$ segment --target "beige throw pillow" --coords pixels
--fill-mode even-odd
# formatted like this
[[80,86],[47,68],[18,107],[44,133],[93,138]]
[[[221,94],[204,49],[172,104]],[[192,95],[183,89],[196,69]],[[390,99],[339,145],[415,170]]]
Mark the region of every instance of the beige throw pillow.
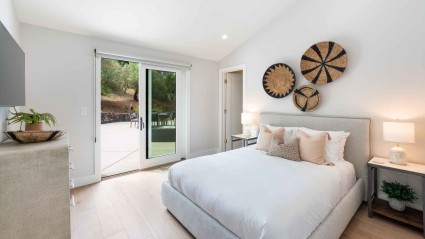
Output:
[[282,127],[280,127],[276,129],[272,132],[269,128],[263,125],[261,125],[260,129],[260,133],[258,137],[257,142],[256,149],[261,150],[268,152],[270,147],[271,142],[274,136],[279,139],[283,139],[284,132],[284,128]]
[[300,140],[301,139],[297,138],[290,140],[284,143],[283,140],[279,139],[280,138],[273,137],[269,150],[268,155],[282,158],[294,161],[301,161],[300,154],[299,146]]
[[297,131],[297,136],[300,140],[300,144],[299,144],[301,160],[306,161],[317,164],[322,164],[324,163],[325,151],[326,140],[329,138],[328,133],[325,132],[314,135],[310,135],[300,130]]

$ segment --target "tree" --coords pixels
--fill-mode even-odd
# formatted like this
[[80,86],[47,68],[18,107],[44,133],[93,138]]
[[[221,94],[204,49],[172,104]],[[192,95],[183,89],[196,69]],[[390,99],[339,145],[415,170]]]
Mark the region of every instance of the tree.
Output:
[[112,94],[123,95],[127,90],[131,88],[135,89],[135,93],[134,98],[138,101],[137,93],[138,95],[138,82],[139,74],[138,63],[131,62],[125,61],[121,61],[112,59],[102,58],[101,67],[101,95],[107,95]]

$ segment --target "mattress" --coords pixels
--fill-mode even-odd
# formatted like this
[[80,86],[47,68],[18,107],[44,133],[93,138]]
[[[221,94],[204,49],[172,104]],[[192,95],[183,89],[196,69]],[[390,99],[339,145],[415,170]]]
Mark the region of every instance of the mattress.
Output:
[[258,151],[252,146],[194,159],[186,160],[172,166],[168,176],[170,185],[185,196],[228,229],[241,238],[308,238],[311,234],[327,216],[339,201],[356,182],[355,171],[351,163],[344,161],[339,161],[333,166],[316,165],[308,162],[296,162],[266,155],[264,151]]

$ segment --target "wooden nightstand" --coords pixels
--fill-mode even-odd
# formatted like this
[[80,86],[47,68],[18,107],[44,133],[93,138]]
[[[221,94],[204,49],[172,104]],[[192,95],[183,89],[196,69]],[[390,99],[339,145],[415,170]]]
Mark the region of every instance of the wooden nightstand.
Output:
[[[233,149],[233,143],[237,141],[242,141],[242,147],[245,147],[256,143],[257,136],[253,137],[249,136],[250,135],[239,134],[237,135],[232,135],[231,138],[231,149]],[[256,142],[253,142],[254,141]]]
[[413,226],[422,229],[425,238],[425,233],[423,223],[425,220],[425,214],[421,211],[411,208],[406,207],[405,212],[400,213],[390,208],[387,201],[380,199],[378,199],[377,194],[377,176],[378,168],[406,173],[408,174],[417,175],[422,177],[422,199],[425,200],[425,165],[410,163],[406,165],[400,165],[394,164],[389,162],[389,159],[374,157],[368,163],[368,193],[367,197],[368,203],[368,216],[372,218],[373,212]]

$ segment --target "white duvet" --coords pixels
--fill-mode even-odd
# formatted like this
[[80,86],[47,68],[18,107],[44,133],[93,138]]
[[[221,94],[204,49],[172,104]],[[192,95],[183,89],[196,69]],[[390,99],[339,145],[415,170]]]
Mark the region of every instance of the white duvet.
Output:
[[252,147],[244,148],[213,155],[183,161],[171,167],[169,174],[169,182],[176,189],[235,234],[242,238],[288,238],[292,239],[303,238],[308,238],[311,234],[327,216],[333,208],[355,183],[356,179],[353,165],[345,161],[338,161],[335,166],[325,166],[304,162],[296,162],[266,155],[265,152],[259,151]]

